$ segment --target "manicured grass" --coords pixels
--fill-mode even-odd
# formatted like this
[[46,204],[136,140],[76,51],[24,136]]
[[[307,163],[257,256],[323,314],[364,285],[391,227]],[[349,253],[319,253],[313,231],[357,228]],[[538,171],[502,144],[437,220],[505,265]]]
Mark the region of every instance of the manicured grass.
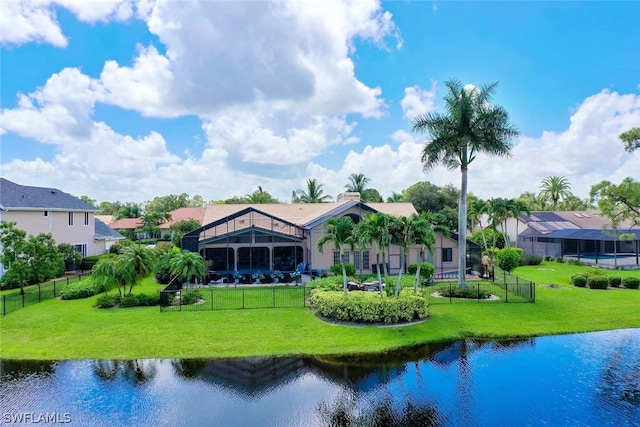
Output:
[[[398,347],[470,337],[490,339],[535,336],[623,328],[640,327],[640,290],[617,289],[595,290],[570,286],[568,277],[586,268],[550,262],[539,266],[519,267],[514,273],[536,282],[537,303],[431,304],[429,320],[415,325],[398,327],[357,327],[329,324],[320,320],[307,308],[232,310],[160,313],[158,306],[103,310],[93,308],[96,297],[72,301],[50,300],[25,308],[0,319],[0,357],[15,359],[53,359],[214,358],[277,355],[328,354],[345,354],[383,351]],[[150,281],[146,282],[134,292],[154,292],[162,287]],[[640,275],[640,271],[619,271],[611,275]],[[561,287],[548,287],[553,282]]]

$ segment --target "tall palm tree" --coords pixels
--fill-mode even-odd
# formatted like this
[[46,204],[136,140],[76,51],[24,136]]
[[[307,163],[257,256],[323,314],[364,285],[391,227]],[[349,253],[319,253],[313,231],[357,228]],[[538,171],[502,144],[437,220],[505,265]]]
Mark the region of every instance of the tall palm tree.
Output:
[[387,203],[399,203],[404,201],[404,196],[400,193],[392,192],[392,193],[386,200]]
[[[493,231],[493,242],[492,246],[495,250],[496,246],[496,240],[498,229],[498,225],[500,225],[501,230],[504,236],[504,222],[508,215],[507,203],[506,199],[500,198],[493,198],[488,201],[489,208],[488,211],[490,224]],[[505,242],[506,244],[506,237]]]
[[412,127],[413,132],[427,133],[429,137],[426,142],[422,154],[422,160],[425,170],[429,170],[437,165],[442,164],[450,169],[461,168],[461,186],[458,217],[459,237],[458,281],[460,286],[466,286],[466,222],[467,174],[470,163],[481,153],[494,156],[506,157],[510,155],[512,145],[510,141],[520,134],[515,126],[510,123],[507,111],[503,107],[491,105],[490,101],[497,87],[497,82],[476,88],[464,87],[459,79],[450,79],[445,84],[448,90],[444,98],[447,114],[429,113],[413,118]]
[[[374,212],[366,215],[358,224],[358,229],[360,237],[359,241],[371,244],[375,244],[376,252],[376,267],[379,283],[382,284],[382,275],[385,268],[385,255],[386,249],[389,245],[391,239],[389,230],[391,221],[391,217],[381,213]],[[385,296],[381,285],[380,286],[381,297]],[[379,261],[382,254],[382,265]]]
[[323,203],[333,198],[329,195],[325,195],[321,184],[318,183],[317,179],[308,179],[306,184],[307,190],[306,192],[301,190],[299,191],[300,195],[295,193],[296,203]]
[[187,280],[194,276],[197,278],[203,279],[205,275],[205,265],[204,260],[199,253],[183,250],[172,256],[169,262],[170,268],[170,273],[174,275],[171,281],[175,280],[176,278],[180,280]]
[[353,173],[348,177],[349,183],[345,185],[346,191],[351,192],[356,192],[361,194],[365,190],[367,185],[371,180],[362,173]]
[[424,212],[414,218],[414,243],[420,245],[420,261],[417,266],[415,279],[414,282],[414,294],[417,294],[419,280],[420,280],[421,267],[424,260],[424,256],[425,250],[431,253],[433,252],[435,245],[435,232],[439,232],[448,237],[451,234],[447,226],[436,225],[436,216],[429,212]]
[[263,190],[261,186],[258,186],[257,190],[250,194],[246,195],[244,199],[245,199],[246,203],[251,204],[262,204],[279,203],[279,201],[272,196],[266,191]]
[[348,244],[353,251],[355,240],[352,233],[354,228],[354,224],[351,218],[347,216],[344,216],[339,218],[331,218],[326,221],[323,233],[317,243],[317,247],[320,253],[323,253],[324,245],[329,242],[333,242],[335,250],[339,252],[343,275],[343,283],[344,295],[346,296],[348,291],[347,284],[347,279],[345,266],[343,258],[344,252],[344,246]]
[[570,191],[571,186],[569,182],[565,177],[555,176],[550,176],[543,180],[540,187],[540,196],[552,200],[553,206],[553,211],[557,210],[558,201],[573,194]]
[[516,219],[516,239],[515,246],[518,247],[519,223],[520,222],[519,218],[522,213],[526,213],[527,215],[531,215],[531,212],[527,204],[519,200],[515,199],[511,201],[509,207],[511,216]]
[[471,225],[472,233],[476,226],[476,225],[480,228],[484,246],[485,252],[488,248],[485,234],[484,233],[484,228],[482,225],[482,216],[488,213],[489,207],[488,202],[481,199],[478,199],[473,202],[469,208],[468,213],[469,218]]

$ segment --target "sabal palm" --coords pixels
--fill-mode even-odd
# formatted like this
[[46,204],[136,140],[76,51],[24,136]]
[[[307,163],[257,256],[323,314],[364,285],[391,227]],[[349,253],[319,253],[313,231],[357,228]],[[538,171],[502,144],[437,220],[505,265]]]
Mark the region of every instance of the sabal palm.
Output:
[[345,189],[349,192],[356,192],[362,194],[370,180],[370,179],[361,173],[353,173],[348,177],[349,183],[345,185]]
[[450,169],[461,168],[461,186],[458,221],[459,233],[459,285],[466,285],[465,271],[466,267],[466,217],[467,177],[468,168],[478,154],[483,153],[488,155],[504,157],[510,155],[512,145],[510,141],[520,133],[509,121],[508,114],[504,108],[489,104],[497,87],[497,82],[469,90],[457,79],[450,79],[445,84],[448,90],[444,98],[446,114],[429,113],[415,118],[412,123],[413,132],[427,133],[430,137],[425,143],[422,154],[422,160],[425,170],[429,170],[438,165],[444,165]]
[[98,285],[102,287],[107,291],[115,287],[117,288],[120,296],[123,296],[122,288],[126,289],[126,284],[134,278],[124,276],[130,272],[118,268],[118,255],[112,254],[107,254],[102,256],[92,269],[91,276],[93,281]]
[[540,187],[540,196],[552,200],[553,206],[553,211],[557,210],[559,200],[572,195],[570,191],[571,186],[569,182],[565,177],[555,176],[550,176],[543,180]]
[[300,190],[300,195],[296,195],[297,203],[323,203],[333,198],[329,195],[325,195],[321,184],[318,183],[317,179],[313,179],[308,179],[306,185],[306,192]]
[[351,218],[347,216],[338,218],[331,218],[326,221],[322,236],[320,238],[317,243],[317,247],[320,253],[323,253],[323,250],[326,243],[332,242],[336,251],[339,252],[343,276],[343,287],[345,297],[347,294],[347,279],[345,266],[343,257],[344,253],[344,246],[348,244],[353,251],[355,240],[353,234],[354,224]]
[[201,279],[204,278],[205,272],[205,266],[204,259],[198,253],[183,250],[172,256],[169,263],[170,267],[170,272],[174,277],[172,281],[177,278],[181,280],[187,280],[193,276]]

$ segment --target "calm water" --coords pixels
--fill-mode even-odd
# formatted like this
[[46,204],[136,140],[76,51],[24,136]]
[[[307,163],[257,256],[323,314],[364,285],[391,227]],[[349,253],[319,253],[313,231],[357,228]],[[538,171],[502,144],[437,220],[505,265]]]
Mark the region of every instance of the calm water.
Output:
[[63,361],[29,363],[2,360],[0,394],[0,422],[4,425],[50,425],[49,421],[68,425],[107,426],[408,426],[412,425],[429,426],[640,426],[640,329],[621,330],[500,342],[461,341],[434,345],[356,360],[301,358],[210,360]]

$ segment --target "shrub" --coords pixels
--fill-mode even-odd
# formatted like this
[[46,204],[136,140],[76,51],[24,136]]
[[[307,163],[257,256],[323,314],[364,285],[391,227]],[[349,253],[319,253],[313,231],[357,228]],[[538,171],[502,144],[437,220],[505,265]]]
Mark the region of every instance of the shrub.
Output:
[[617,288],[620,287],[622,279],[620,279],[622,278],[617,276],[613,276],[609,278],[609,286]]
[[[342,265],[340,264],[335,264],[330,267],[330,271],[337,276],[342,276]],[[348,276],[354,276],[356,272],[356,269],[354,265],[348,263],[344,265],[345,267],[347,277]]]
[[535,265],[540,265],[542,261],[542,257],[532,254],[524,254],[522,255],[521,255],[519,264],[520,266]]
[[66,300],[80,299],[89,297],[98,293],[103,290],[98,286],[90,279],[86,279],[78,282],[67,285],[60,293],[61,299]]
[[548,262],[552,260],[552,256],[550,255],[545,255],[544,258],[544,260]]
[[[123,308],[138,306],[151,306],[159,304],[159,293],[156,295],[150,295],[142,293],[141,294],[129,295],[122,298],[119,305],[122,309]],[[190,302],[187,304],[191,304],[194,302]]]
[[170,263],[172,253],[166,253],[159,256],[156,270],[155,277],[156,281],[161,284],[167,284],[171,281]]
[[590,277],[597,276],[605,276],[607,275],[606,271],[601,268],[591,268],[586,273],[585,271],[584,276],[588,278]]
[[579,274],[571,277],[571,282],[574,286],[579,287],[586,287],[587,283],[587,277],[583,275]]
[[497,263],[500,268],[505,271],[510,272],[514,269],[519,265],[520,257],[523,249],[515,248],[505,248],[498,251],[496,255],[497,257]]
[[111,308],[115,306],[118,302],[118,295],[104,294],[98,297],[96,303],[96,307],[101,308]]
[[457,298],[472,299],[487,299],[492,295],[485,291],[481,290],[477,287],[471,286],[459,287],[461,286],[443,286],[438,290],[441,295],[445,297]]
[[630,289],[638,289],[640,286],[640,278],[636,277],[626,277],[624,278],[623,278],[621,283],[625,288]]
[[580,261],[576,259],[569,259],[568,262],[569,265],[579,266],[583,266],[584,264]]
[[[435,271],[435,267],[432,264],[428,263],[421,263],[420,272],[420,277],[424,278],[428,278],[432,277]],[[418,265],[417,263],[413,263],[408,266],[408,273],[414,275],[416,274]]]
[[183,290],[181,291],[180,300],[180,304],[183,305],[189,305],[197,303],[202,297],[199,291],[195,290],[191,289],[193,290]]
[[413,295],[411,291],[404,291],[396,298],[380,298],[379,293],[365,292],[350,293],[346,298],[339,292],[317,291],[311,295],[311,302],[318,314],[333,320],[367,323],[398,323],[421,319],[428,316],[428,303],[424,297]]
[[560,263],[564,263],[564,261],[563,257],[556,257],[555,260],[555,262]]
[[84,270],[86,270],[90,271],[100,258],[100,256],[96,255],[92,256],[88,256],[83,258],[81,263],[80,266],[80,270],[86,271]]
[[607,289],[609,285],[609,279],[607,276],[599,275],[594,275],[592,276],[587,278],[587,285],[592,289]]

